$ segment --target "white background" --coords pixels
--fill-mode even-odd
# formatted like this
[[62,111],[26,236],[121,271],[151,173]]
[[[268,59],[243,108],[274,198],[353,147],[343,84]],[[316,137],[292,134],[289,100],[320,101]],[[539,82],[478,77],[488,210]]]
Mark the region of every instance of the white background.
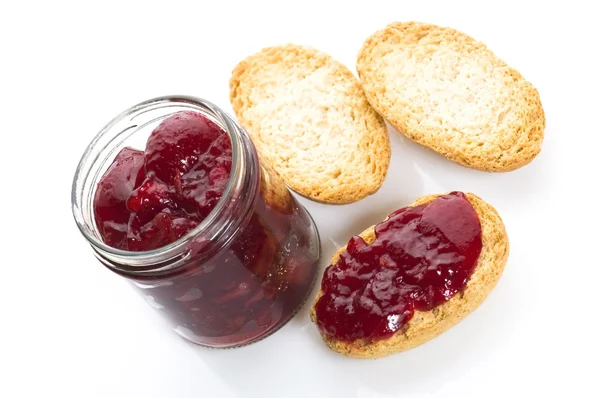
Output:
[[[0,274],[0,397],[7,397],[312,397],[500,397],[526,395],[597,396],[600,280],[600,206],[597,200],[600,143],[599,14],[584,2],[487,2],[363,1],[354,5],[348,2],[308,1],[266,3],[257,1],[128,2],[3,1],[0,6],[0,243],[2,251]],[[324,268],[331,253],[351,236],[425,193],[463,190],[477,193],[496,207],[504,219],[511,241],[511,253],[504,275],[486,302],[458,326],[420,348],[378,361],[350,360],[326,350],[305,309],[281,331],[264,341],[242,349],[222,351],[193,347],[174,334],[125,282],[101,266],[78,231],[70,213],[71,179],[80,156],[96,132],[117,113],[140,101],[166,94],[189,94],[207,98],[229,111],[228,78],[237,61],[265,46],[289,42],[314,46],[329,53],[354,70],[355,55],[367,36],[393,21],[416,20],[454,27],[480,39],[539,88],[548,121],[542,154],[530,165],[509,174],[488,174],[462,168],[407,141],[391,130],[393,153],[388,178],[378,194],[354,204],[335,208],[303,201],[315,218],[322,236]]]

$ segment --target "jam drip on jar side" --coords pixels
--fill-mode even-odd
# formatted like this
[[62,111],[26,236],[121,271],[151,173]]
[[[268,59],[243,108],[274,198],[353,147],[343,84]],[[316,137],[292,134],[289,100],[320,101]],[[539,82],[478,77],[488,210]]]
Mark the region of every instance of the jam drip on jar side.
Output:
[[[290,317],[304,299],[314,277],[317,255],[310,247],[314,244],[310,224],[287,190],[281,191],[261,179],[261,191],[253,215],[228,248],[190,274],[170,280],[147,284],[138,283],[142,293],[152,306],[165,314],[178,332],[193,341],[208,345],[239,345],[262,336],[266,330],[275,328]],[[223,194],[229,179],[232,165],[231,141],[227,132],[199,113],[184,111],[168,117],[150,134],[145,151],[123,148],[98,183],[94,199],[94,215],[99,232],[106,245],[129,251],[144,251],[159,248],[177,240],[201,223],[214,208]]]
[[453,192],[424,205],[399,209],[375,227],[375,240],[368,246],[360,236],[352,237],[337,263],[326,270],[321,287],[323,295],[316,304],[316,316],[319,329],[325,334],[338,340],[350,342],[360,338],[375,341],[388,338],[403,327],[412,317],[415,310],[428,311],[447,301],[464,288],[476,266],[482,247],[480,222],[477,214],[463,193]]

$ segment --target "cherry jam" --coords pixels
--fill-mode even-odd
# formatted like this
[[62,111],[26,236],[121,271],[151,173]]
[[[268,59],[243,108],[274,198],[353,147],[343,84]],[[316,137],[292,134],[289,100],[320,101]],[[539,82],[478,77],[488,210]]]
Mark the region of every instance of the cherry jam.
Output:
[[[149,303],[163,315],[180,335],[198,344],[217,347],[239,346],[262,338],[285,324],[305,301],[314,280],[319,252],[318,236],[312,220],[303,207],[298,204],[276,174],[262,167],[254,178],[248,178],[246,184],[257,184],[255,198],[227,197],[228,204],[254,200],[248,214],[227,213],[231,219],[221,220],[225,226],[237,222],[239,226],[222,247],[210,248],[218,243],[210,241],[204,243],[208,248],[192,253],[176,272],[141,278],[127,274]],[[98,233],[106,245],[129,252],[143,252],[160,249],[183,238],[193,235],[196,228],[210,216],[223,196],[233,173],[233,152],[229,133],[201,113],[181,110],[164,119],[151,133],[143,151],[125,147],[120,151],[97,183],[93,200],[93,214]],[[252,187],[242,186],[239,193],[250,192]]]
[[317,325],[323,333],[341,341],[350,342],[359,339],[376,341],[388,338],[401,329],[413,317],[414,311],[428,311],[450,299],[464,288],[476,266],[482,247],[480,222],[477,214],[463,193],[453,192],[437,198],[428,204],[400,209],[391,214],[388,219],[376,225],[374,242],[368,244],[359,236],[352,237],[337,263],[326,270],[321,287],[323,293],[316,305]]
[[132,149],[127,147],[121,150],[98,184],[94,201],[95,218],[104,242],[115,248],[132,251],[145,251],[159,248],[177,240],[199,225],[213,209],[222,195],[229,180],[232,161],[231,144],[227,133],[213,122],[196,112],[184,111],[175,114],[164,120],[151,134],[147,142],[145,152]]

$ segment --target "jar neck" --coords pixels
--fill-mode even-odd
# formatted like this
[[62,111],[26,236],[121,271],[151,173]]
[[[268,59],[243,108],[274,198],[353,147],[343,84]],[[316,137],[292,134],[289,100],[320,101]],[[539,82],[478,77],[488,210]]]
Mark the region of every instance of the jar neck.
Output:
[[[186,272],[193,258],[193,266],[197,266],[214,255],[230,242],[250,218],[258,194],[260,177],[257,153],[248,135],[236,121],[211,102],[199,98],[183,96],[169,96],[153,99],[136,105],[116,117],[96,136],[86,150],[77,168],[72,189],[72,209],[77,225],[92,247],[99,260],[113,271],[132,279],[154,279]],[[213,210],[197,227],[175,242],[155,250],[140,252],[123,251],[106,245],[102,240],[95,222],[93,208],[93,198],[99,180],[118,152],[137,138],[151,131],[154,126],[167,117],[182,110],[192,110],[200,113],[212,120],[230,135],[232,150],[232,162],[230,179],[221,198]]]

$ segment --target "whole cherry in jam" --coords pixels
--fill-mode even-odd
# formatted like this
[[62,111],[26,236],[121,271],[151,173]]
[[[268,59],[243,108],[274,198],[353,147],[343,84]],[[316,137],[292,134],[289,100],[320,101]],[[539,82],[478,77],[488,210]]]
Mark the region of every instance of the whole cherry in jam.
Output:
[[167,184],[173,184],[177,175],[181,176],[190,171],[204,156],[210,149],[212,145],[219,137],[224,136],[229,141],[227,136],[222,129],[209,120],[200,113],[188,111],[183,111],[175,114],[164,120],[151,134],[146,144],[145,157],[146,172],[148,176],[154,177]]
[[326,270],[321,289],[323,293],[316,305],[317,325],[323,333],[342,341],[353,341],[357,339],[376,341],[390,337],[404,326],[413,316],[415,310],[428,311],[450,299],[464,288],[476,266],[482,247],[480,222],[477,214],[464,194],[458,191],[437,198],[428,204],[399,209],[375,227],[375,240],[368,245],[360,236],[352,237],[337,263]]
[[125,147],[116,157],[111,165],[100,180],[95,194],[93,206],[95,219],[100,233],[105,243],[110,246],[120,249],[127,250],[127,243],[126,239],[131,213],[128,209],[126,203],[133,190],[139,186],[145,178],[144,161],[144,152]]

